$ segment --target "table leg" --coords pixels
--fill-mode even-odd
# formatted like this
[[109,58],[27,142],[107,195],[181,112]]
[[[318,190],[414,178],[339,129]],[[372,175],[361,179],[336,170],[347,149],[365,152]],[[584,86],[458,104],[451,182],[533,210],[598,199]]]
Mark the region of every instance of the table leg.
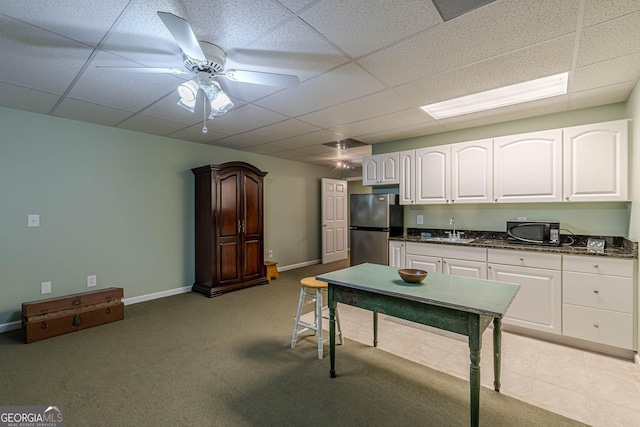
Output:
[[373,343],[374,347],[377,347],[378,341],[378,311],[374,309],[373,312],[373,332],[374,336]]
[[482,338],[479,331],[479,328],[475,327],[469,334],[470,362],[470,410],[471,426],[476,427],[479,425],[480,387],[480,360],[481,340]]
[[336,328],[335,320],[336,308],[337,304],[334,300],[334,291],[333,286],[329,283],[328,290],[328,294],[329,320],[330,321],[329,328],[330,352],[330,378],[336,378],[335,369],[335,326]]
[[493,354],[494,374],[494,390],[499,392],[501,384],[500,385],[501,365],[501,318],[494,318],[493,323],[494,326],[493,331],[493,348],[494,356]]

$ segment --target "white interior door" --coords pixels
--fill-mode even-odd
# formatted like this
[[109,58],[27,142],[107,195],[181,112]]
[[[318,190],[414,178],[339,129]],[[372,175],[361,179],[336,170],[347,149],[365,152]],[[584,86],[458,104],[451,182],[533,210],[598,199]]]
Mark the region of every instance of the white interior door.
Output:
[[322,264],[347,259],[347,244],[348,228],[347,219],[348,215],[347,206],[347,181],[323,178],[321,194],[322,204]]

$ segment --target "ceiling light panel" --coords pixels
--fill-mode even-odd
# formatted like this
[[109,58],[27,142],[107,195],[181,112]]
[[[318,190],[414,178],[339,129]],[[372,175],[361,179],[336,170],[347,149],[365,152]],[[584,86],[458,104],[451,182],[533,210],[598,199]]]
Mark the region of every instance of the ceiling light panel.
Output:
[[568,72],[547,77],[465,96],[420,107],[424,111],[437,120],[482,111],[503,107],[566,94],[568,82]]

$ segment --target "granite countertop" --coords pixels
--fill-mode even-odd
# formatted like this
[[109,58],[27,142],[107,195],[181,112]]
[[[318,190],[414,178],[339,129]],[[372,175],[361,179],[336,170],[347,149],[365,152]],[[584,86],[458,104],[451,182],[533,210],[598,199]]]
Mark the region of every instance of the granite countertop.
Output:
[[[447,237],[447,230],[435,229],[425,229],[409,228],[403,236],[390,237],[389,240],[399,241],[461,246],[529,251],[575,255],[583,255],[618,258],[633,259],[638,259],[638,243],[623,237],[609,236],[601,236],[561,235],[562,244],[567,244],[574,240],[571,245],[559,246],[549,246],[513,243],[507,241],[505,232],[459,230],[463,238],[474,238],[474,242],[466,243],[435,241],[421,238],[421,232],[428,232],[434,237]],[[586,244],[588,237],[606,240],[604,253],[594,253],[587,250]]]

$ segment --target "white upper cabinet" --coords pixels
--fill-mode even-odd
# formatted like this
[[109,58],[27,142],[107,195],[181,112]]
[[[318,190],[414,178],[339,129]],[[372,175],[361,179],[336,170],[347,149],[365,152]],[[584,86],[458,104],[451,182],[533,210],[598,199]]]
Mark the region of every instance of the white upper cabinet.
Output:
[[370,156],[364,156],[362,164],[363,176],[363,185],[384,185],[399,184],[399,153],[395,153],[388,153]]
[[564,161],[564,197],[566,201],[628,201],[628,120],[622,120],[609,122],[572,127],[564,129],[563,139]]
[[409,150],[407,151],[403,151],[399,153],[399,204],[406,205],[415,204],[416,191],[415,156],[415,150]]
[[415,173],[416,179],[415,192],[415,204],[443,204],[450,203],[451,198],[450,193],[450,167],[451,145],[444,145],[419,149],[415,151]]
[[455,144],[451,145],[451,199],[453,203],[488,203],[493,202],[493,139],[482,140]]
[[562,201],[562,129],[545,131],[494,138],[494,201],[499,202],[557,202]]

